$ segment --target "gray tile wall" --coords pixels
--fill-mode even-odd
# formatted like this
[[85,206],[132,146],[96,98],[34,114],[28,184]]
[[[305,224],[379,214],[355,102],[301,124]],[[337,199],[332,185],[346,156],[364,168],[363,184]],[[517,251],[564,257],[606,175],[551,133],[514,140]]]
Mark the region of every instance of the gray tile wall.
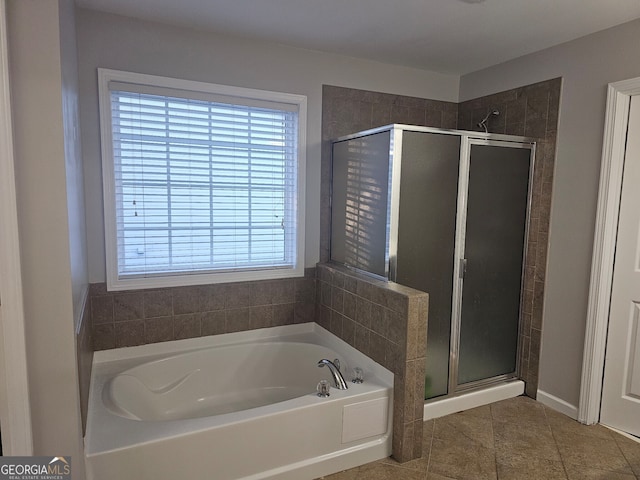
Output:
[[[520,375],[526,383],[526,394],[535,398],[537,390],[544,292],[553,173],[555,157],[560,95],[562,79],[558,78],[456,104],[325,85],[323,91],[321,198],[328,198],[330,194],[331,162],[330,139],[391,123],[402,123],[468,130],[480,130],[476,125],[487,113],[489,108],[497,108],[502,114],[490,119],[488,125],[490,132],[534,137],[537,141],[536,164],[534,175],[532,211],[527,250],[521,335]],[[326,201],[321,206],[321,262],[329,261],[330,209]]]
[[318,264],[317,294],[318,306],[317,322],[322,326],[394,373],[393,457],[400,462],[405,462],[422,456],[423,417],[428,294],[390,282],[379,281],[333,264]]
[[79,391],[83,432],[85,432],[88,407],[89,390],[91,377],[93,356],[91,316],[90,300],[87,292],[87,296],[79,327],[76,333],[76,353],[78,373]]
[[555,159],[558,118],[562,78],[554,79],[464,102],[459,104],[458,129],[479,130],[476,125],[487,113],[490,108],[496,108],[502,113],[497,117],[492,117],[488,123],[488,130],[493,133],[503,133],[533,137],[537,140],[536,160],[533,183],[533,193],[527,250],[521,335],[520,377],[526,382],[526,395],[536,398],[541,343],[544,288],[545,287],[553,175]]
[[105,284],[91,284],[90,289],[91,320],[94,350],[100,350],[226,333],[297,323],[315,321],[315,268],[305,269],[305,277],[274,280],[130,291],[107,292]]
[[[330,198],[331,162],[331,140],[349,134],[394,123],[399,123],[442,128],[456,128],[458,107],[456,103],[368,91],[327,85],[323,85],[322,112],[322,147],[321,170],[321,198]],[[330,234],[330,208],[328,202],[321,202],[321,219],[320,262],[327,262],[329,258]]]

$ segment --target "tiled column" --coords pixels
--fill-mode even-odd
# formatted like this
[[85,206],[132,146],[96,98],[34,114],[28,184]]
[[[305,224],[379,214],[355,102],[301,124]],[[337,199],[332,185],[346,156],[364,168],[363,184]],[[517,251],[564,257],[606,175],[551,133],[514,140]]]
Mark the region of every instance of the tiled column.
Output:
[[319,324],[394,373],[393,442],[393,456],[399,463],[421,457],[425,376],[428,294],[390,282],[379,281],[333,264],[319,264],[317,268],[318,274],[318,316]]

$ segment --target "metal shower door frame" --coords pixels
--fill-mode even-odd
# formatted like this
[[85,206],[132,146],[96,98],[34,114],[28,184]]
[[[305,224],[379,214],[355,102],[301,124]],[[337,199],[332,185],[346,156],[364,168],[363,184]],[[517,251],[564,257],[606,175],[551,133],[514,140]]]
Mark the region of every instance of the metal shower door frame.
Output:
[[[449,379],[447,397],[515,378],[520,370],[520,354],[522,346],[519,340],[522,332],[523,295],[526,270],[527,246],[528,241],[533,189],[533,177],[535,162],[535,142],[499,140],[475,137],[471,135],[463,135],[461,141],[458,186],[458,194],[456,220],[456,235],[454,255],[451,332],[450,338]],[[515,370],[513,372],[463,384],[458,384],[458,372],[460,353],[460,339],[462,312],[465,260],[467,214],[471,149],[472,145],[480,145],[495,146],[507,148],[522,148],[530,150],[530,158],[526,216],[520,292],[520,303],[518,323],[518,334]]]

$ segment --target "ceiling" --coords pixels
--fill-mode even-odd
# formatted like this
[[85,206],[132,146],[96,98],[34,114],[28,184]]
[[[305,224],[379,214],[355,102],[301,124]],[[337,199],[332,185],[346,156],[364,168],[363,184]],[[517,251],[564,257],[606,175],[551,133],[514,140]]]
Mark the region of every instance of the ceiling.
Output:
[[465,74],[635,19],[640,17],[640,0],[331,0],[76,0],[77,6],[133,17],[288,45],[446,73]]

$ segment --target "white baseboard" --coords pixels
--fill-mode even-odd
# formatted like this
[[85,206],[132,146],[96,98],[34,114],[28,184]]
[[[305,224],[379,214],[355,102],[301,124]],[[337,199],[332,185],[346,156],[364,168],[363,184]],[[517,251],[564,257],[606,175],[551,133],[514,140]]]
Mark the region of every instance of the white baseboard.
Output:
[[537,390],[537,400],[541,403],[557,411],[566,415],[575,420],[577,420],[578,416],[578,407],[571,404],[555,396],[545,392],[541,390]]
[[424,421],[436,418],[492,403],[521,395],[524,393],[524,382],[520,380],[516,380],[505,384],[499,385],[457,396],[431,402],[424,405]]

